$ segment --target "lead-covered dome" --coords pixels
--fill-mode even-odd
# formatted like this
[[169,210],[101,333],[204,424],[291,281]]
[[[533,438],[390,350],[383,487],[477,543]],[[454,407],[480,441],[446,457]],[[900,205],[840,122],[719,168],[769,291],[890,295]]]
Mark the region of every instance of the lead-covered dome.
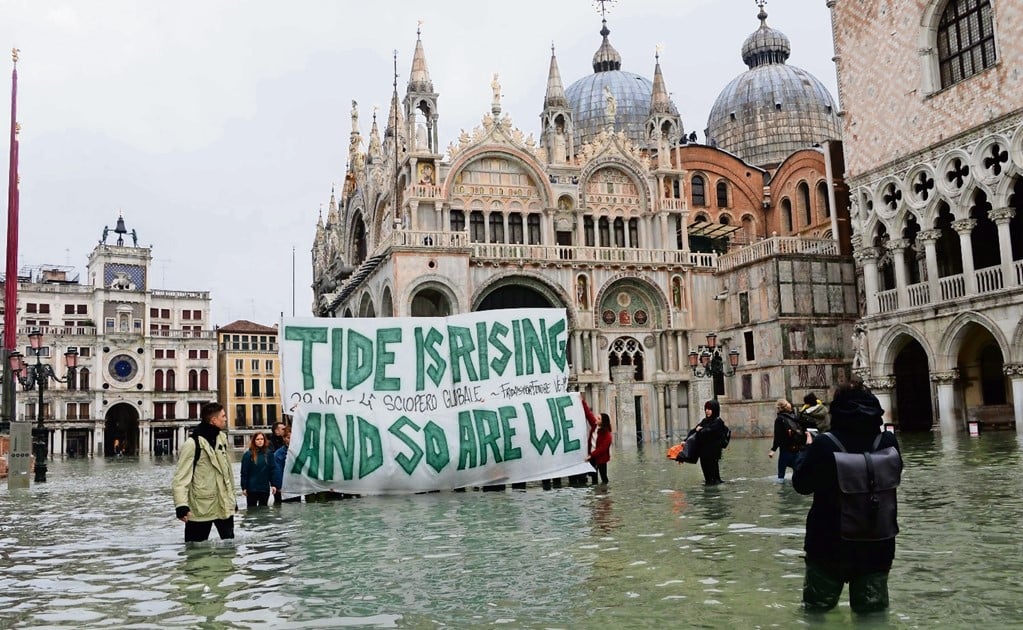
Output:
[[710,112],[706,133],[708,142],[757,166],[771,166],[779,163],[793,152],[828,140],[840,138],[840,124],[833,99],[822,83],[807,71],[786,64],[790,51],[790,40],[781,32],[768,26],[766,12],[761,8],[759,15],[761,26],[745,40],[742,49],[742,57],[749,69],[730,82],[719,95]]
[[[600,32],[604,39],[593,57],[594,73],[575,81],[566,89],[566,97],[573,112],[574,141],[577,148],[594,139],[606,125],[607,100],[605,93],[606,86],[616,100],[615,130],[624,132],[628,138],[639,146],[647,145],[645,126],[651,112],[652,81],[642,76],[621,70],[621,56],[608,40],[609,31],[605,22]],[[677,115],[677,109],[671,103],[670,112]]]

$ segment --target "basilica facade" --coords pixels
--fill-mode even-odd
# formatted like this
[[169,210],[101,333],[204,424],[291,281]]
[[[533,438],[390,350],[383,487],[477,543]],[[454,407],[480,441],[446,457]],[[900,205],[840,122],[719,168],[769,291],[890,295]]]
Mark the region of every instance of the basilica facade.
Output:
[[590,71],[566,86],[553,49],[549,67],[538,69],[537,101],[541,124],[537,138],[518,127],[503,109],[498,76],[494,76],[492,102],[481,104],[481,124],[441,142],[441,87],[445,78],[430,76],[423,36],[418,35],[403,98],[395,87],[383,132],[374,114],[366,140],[353,102],[349,159],[342,189],[331,193],[326,215],[317,222],[312,253],[315,315],[326,317],[438,316],[496,308],[564,307],[570,321],[571,384],[598,410],[610,411],[620,443],[676,438],[702,418],[703,401],[716,396],[736,434],[770,434],[777,397],[800,400],[808,391],[822,394],[849,375],[853,358],[851,340],[859,314],[838,108],[820,81],[788,62],[790,39],[769,24],[761,7],[758,25],[739,50],[749,69],[724,86],[707,120],[703,144],[683,126],[656,57],[651,60],[652,78],[627,71],[604,22]]
[[[970,424],[1023,428],[1023,81],[1023,46],[1017,37],[1023,27],[1023,7],[1019,2],[988,0],[919,0],[847,2],[831,1],[851,200],[854,253],[863,290],[865,314],[859,327],[855,368],[878,392],[892,420],[904,427],[956,432]],[[893,90],[891,76],[900,76],[900,86]]]

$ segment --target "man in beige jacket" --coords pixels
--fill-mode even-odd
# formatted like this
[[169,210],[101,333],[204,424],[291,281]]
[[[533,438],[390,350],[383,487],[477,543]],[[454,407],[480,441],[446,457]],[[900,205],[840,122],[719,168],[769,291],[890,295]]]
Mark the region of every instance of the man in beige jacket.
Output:
[[228,448],[228,441],[224,431],[227,422],[225,409],[220,403],[212,402],[203,405],[200,412],[201,420],[181,448],[172,486],[177,518],[185,523],[184,537],[186,542],[207,541],[214,524],[221,539],[234,538],[234,514],[237,509],[232,462]]

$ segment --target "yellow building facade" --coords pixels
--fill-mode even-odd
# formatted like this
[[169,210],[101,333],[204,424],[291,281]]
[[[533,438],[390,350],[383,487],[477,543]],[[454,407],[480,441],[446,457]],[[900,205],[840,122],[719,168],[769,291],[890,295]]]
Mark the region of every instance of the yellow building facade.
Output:
[[279,395],[280,373],[280,361],[278,355],[278,329],[244,320],[238,320],[217,329],[219,389],[228,417],[228,429],[232,446],[239,449],[246,448],[252,435],[258,432],[269,434],[273,424],[282,418]]

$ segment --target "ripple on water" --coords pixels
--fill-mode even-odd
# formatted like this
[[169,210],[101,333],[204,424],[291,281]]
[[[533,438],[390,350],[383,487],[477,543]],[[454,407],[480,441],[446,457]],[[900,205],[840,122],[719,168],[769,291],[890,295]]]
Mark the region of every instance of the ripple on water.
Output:
[[[0,501],[0,626],[267,627],[294,628],[360,626],[389,627],[578,627],[580,618],[592,626],[659,628],[678,624],[680,606],[699,605],[699,623],[708,627],[796,626],[807,624],[799,609],[802,575],[802,534],[809,501],[786,485],[769,485],[773,470],[761,455],[762,441],[735,440],[724,463],[727,488],[704,489],[698,467],[663,466],[663,454],[621,449],[610,464],[613,486],[498,493],[446,493],[286,506],[238,514],[235,541],[183,546],[167,490],[174,462],[146,458],[114,464],[100,460],[54,461],[47,485],[9,494]],[[1018,577],[1023,571],[1023,552],[1016,529],[1023,520],[1023,475],[1019,474],[1020,453],[1014,438],[989,435],[945,449],[928,439],[900,435],[908,469],[899,493],[901,533],[892,574],[890,624],[920,627],[1012,627],[1023,614]],[[847,626],[851,615],[846,603],[823,619]],[[102,500],[84,487],[106,488]]]

